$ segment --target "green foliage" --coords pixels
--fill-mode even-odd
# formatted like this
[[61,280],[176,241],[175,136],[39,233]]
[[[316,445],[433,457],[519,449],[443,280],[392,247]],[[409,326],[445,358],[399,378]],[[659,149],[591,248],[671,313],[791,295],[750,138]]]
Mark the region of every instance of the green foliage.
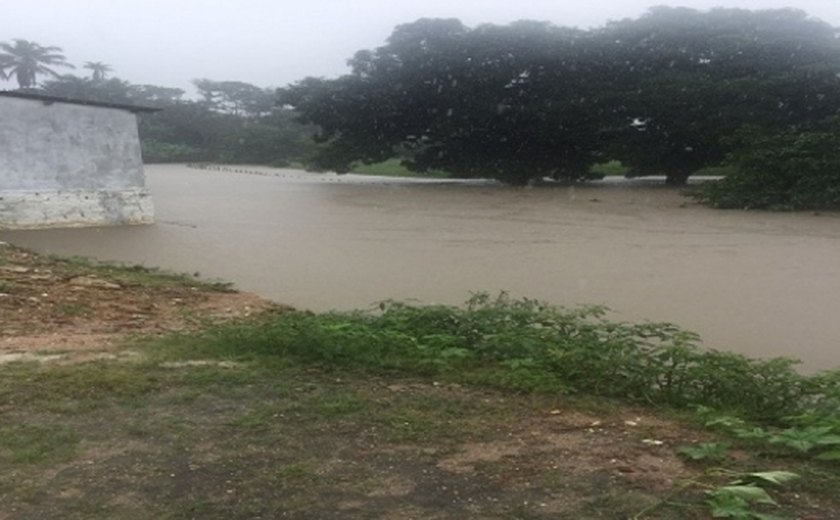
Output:
[[630,170],[629,168],[623,165],[620,161],[615,160],[611,160],[606,162],[596,164],[591,167],[590,172],[592,174],[600,176],[625,176]]
[[410,177],[419,176],[433,178],[444,178],[449,176],[444,172],[435,170],[431,170],[424,172],[412,172],[403,165],[401,159],[394,158],[379,163],[369,164],[360,163],[351,166],[350,170],[354,173],[368,175],[395,177]]
[[840,435],[832,433],[835,428],[832,426],[811,426],[802,428],[789,428],[770,436],[769,443],[778,443],[802,453],[806,453],[820,446],[836,446],[840,445]]
[[11,42],[0,42],[0,78],[14,77],[21,89],[35,88],[38,75],[44,75],[56,77],[60,75],[51,67],[62,67],[75,68],[67,62],[61,48],[53,46],[42,46],[35,42],[22,39],[16,39]]
[[[495,298],[479,293],[463,308],[444,306],[415,306],[397,302],[384,302],[377,312],[328,313],[288,312],[253,322],[221,327],[213,330],[209,349],[220,355],[238,357],[278,355],[326,367],[433,375],[520,390],[590,394],[685,407],[700,405],[730,411],[749,419],[782,425],[785,418],[826,405],[840,395],[838,387],[796,373],[793,361],[785,359],[756,360],[732,353],[698,349],[695,335],[668,324],[628,324],[603,320],[604,308],[595,307],[567,310],[529,299],[513,299],[503,294]],[[827,412],[827,417],[836,418],[836,412]]]
[[781,520],[776,516],[754,511],[754,505],[765,505],[776,506],[776,502],[762,486],[768,484],[780,486],[798,478],[797,474],[785,471],[767,471],[750,473],[739,478],[726,485],[717,487],[707,492],[708,498],[706,502],[714,518],[729,518],[739,520]]
[[698,443],[691,445],[687,445],[678,447],[677,452],[682,455],[692,460],[698,461],[701,460],[716,460],[723,459],[726,455],[729,448],[728,444],[718,443]]
[[194,83],[205,104],[213,110],[238,116],[257,117],[270,113],[274,105],[274,95],[269,89],[262,89],[256,86],[239,81],[215,81],[207,79],[195,79]]
[[597,107],[585,105],[582,100],[602,84],[595,74],[574,73],[590,68],[576,46],[587,38],[582,31],[533,22],[520,22],[504,27],[486,25],[470,30],[457,21],[424,19],[397,27],[386,45],[373,51],[359,51],[351,61],[353,74],[334,80],[307,79],[280,91],[281,101],[297,108],[303,121],[320,126],[320,138],[326,144],[317,157],[320,166],[346,172],[353,162],[377,163],[399,154],[407,156],[406,166],[413,171],[441,170],[460,177],[491,177],[519,185],[546,176],[565,179],[583,179],[594,162],[597,142],[591,138],[601,127]]
[[254,121],[249,121],[237,128],[231,129],[219,146],[221,161],[226,162],[253,164],[263,164],[284,167],[296,160],[307,161],[314,152],[314,142],[308,137],[306,129],[294,121],[287,110],[279,109]]
[[47,82],[40,88],[44,93],[55,96],[106,102],[162,107],[160,112],[138,114],[138,126],[144,161],[151,163],[180,162],[212,162],[217,161],[284,166],[293,161],[308,161],[316,145],[310,137],[311,129],[298,123],[293,119],[289,110],[274,106],[274,93],[246,83],[226,81],[195,80],[204,99],[198,102],[183,100],[184,90],[148,85],[135,85],[117,78],[83,78],[71,75],[65,75]]
[[756,128],[746,128],[737,136],[741,147],[731,155],[730,160],[735,170],[723,180],[705,184],[694,194],[700,201],[715,207],[754,209],[840,209],[840,118],[833,118],[808,131],[793,130],[780,133],[769,133],[765,130]]
[[604,51],[613,65],[611,73],[623,83],[616,97],[616,116],[609,154],[631,168],[634,175],[667,174],[672,182],[679,183],[701,168],[720,165],[734,145],[728,139],[744,124],[754,124],[775,131],[813,123],[836,112],[840,96],[840,84],[836,72],[840,56],[840,46],[833,27],[796,10],[747,11],[740,9],[718,9],[702,12],[686,8],[656,7],[638,19],[629,19],[609,24],[604,33]]
[[833,27],[795,10],[755,11],[722,8],[703,12],[691,9],[658,7],[637,19],[629,19],[586,31],[533,22],[519,22],[505,26],[484,25],[471,29],[452,19],[423,19],[396,28],[385,46],[355,53],[351,74],[332,80],[308,78],[280,91],[281,102],[294,106],[305,122],[318,125],[323,146],[315,159],[319,166],[343,172],[354,162],[377,163],[397,155],[406,155],[408,168],[422,172],[433,168],[463,177],[491,177],[518,185],[545,177],[582,181],[591,167],[607,156],[621,161],[630,176],[665,174],[673,184],[684,183],[691,174],[708,167],[719,167],[734,146],[729,139],[742,125],[752,124],[776,131],[805,127],[835,113],[840,102],[840,43]]
[[142,156],[145,163],[164,163],[187,162],[200,161],[205,159],[205,155],[201,150],[187,145],[181,144],[164,143],[149,139],[141,141]]
[[[840,414],[837,407],[828,412],[819,410],[837,399],[838,392],[836,388],[827,393],[814,389],[812,379],[807,381],[809,396],[802,401],[798,415],[779,418],[776,425],[761,427],[753,425],[738,417],[718,414],[714,410],[700,406],[699,412],[706,426],[715,428],[728,432],[743,441],[764,446],[779,446],[798,456],[826,461],[840,460]],[[818,375],[816,379],[824,377]]]
[[61,427],[49,428],[23,425],[25,426],[6,427],[0,428],[0,462],[7,464],[30,464],[42,461],[65,458],[72,454],[78,442],[78,438],[73,432]]
[[774,500],[761,488],[754,486],[722,486],[709,493],[707,503],[713,518],[729,518],[739,520],[779,520],[779,517],[758,513],[752,510],[752,503],[776,505]]

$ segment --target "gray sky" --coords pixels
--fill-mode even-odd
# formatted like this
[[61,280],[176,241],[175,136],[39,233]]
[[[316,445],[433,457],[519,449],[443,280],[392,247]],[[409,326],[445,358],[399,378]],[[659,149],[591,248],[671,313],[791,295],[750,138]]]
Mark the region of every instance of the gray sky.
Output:
[[[132,82],[189,88],[191,79],[203,77],[219,80],[240,80],[263,86],[280,86],[307,76],[337,76],[347,71],[346,61],[356,50],[381,46],[395,25],[426,17],[457,17],[470,26],[482,23],[502,24],[521,19],[545,20],[560,25],[588,27],[614,19],[637,16],[651,6],[661,4],[705,8],[719,6],[755,9],[789,7],[801,9],[840,27],[840,0],[421,0],[406,2],[395,0],[63,0],[0,0],[5,5],[0,41],[21,38],[62,47],[69,61],[79,66],[86,61],[101,61],[112,65],[115,75]],[[0,82],[0,88],[10,88],[12,84]],[[76,73],[88,74],[83,68]]]

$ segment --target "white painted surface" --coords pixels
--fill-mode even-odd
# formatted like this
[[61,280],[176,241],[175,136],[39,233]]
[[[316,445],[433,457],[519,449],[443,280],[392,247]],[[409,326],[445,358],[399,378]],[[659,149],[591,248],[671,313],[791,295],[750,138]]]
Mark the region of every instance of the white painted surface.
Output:
[[135,115],[125,110],[0,96],[0,229],[97,225],[116,225],[130,223],[148,223],[153,221],[153,205],[146,189]]
[[133,188],[122,190],[86,190],[27,192],[3,192],[0,196],[0,229],[23,229],[61,227],[82,227],[100,224],[117,225],[153,224],[154,208],[151,195],[146,189]]

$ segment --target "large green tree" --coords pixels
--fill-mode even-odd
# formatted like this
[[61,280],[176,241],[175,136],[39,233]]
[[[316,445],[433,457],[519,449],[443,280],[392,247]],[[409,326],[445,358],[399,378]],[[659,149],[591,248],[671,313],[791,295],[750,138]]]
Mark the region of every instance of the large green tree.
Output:
[[703,12],[685,8],[658,7],[638,19],[613,23],[596,32],[605,55],[612,64],[612,75],[620,84],[621,98],[612,111],[614,128],[609,155],[620,160],[637,174],[667,174],[670,183],[680,184],[699,169],[720,164],[731,150],[731,137],[743,125],[757,125],[780,132],[812,125],[837,112],[840,106],[840,42],[837,29],[796,10],[751,11],[736,9],[715,9]]
[[14,77],[21,89],[31,88],[36,85],[38,76],[45,75],[58,77],[59,73],[55,71],[52,67],[62,67],[75,68],[67,62],[61,48],[53,46],[42,46],[36,42],[20,39],[16,39],[11,42],[0,42],[0,67],[6,77]]
[[335,80],[307,79],[280,91],[280,102],[296,107],[304,122],[319,125],[323,147],[317,161],[321,167],[346,172],[353,161],[376,162],[398,155],[405,158],[404,164],[414,171],[437,169],[467,177],[494,177],[517,185],[538,177],[581,178],[596,159],[601,124],[597,106],[586,99],[599,90],[598,65],[586,55],[587,34],[579,30],[559,28],[544,23],[522,22],[503,27],[486,25],[470,30],[456,20],[425,19],[397,27],[385,46],[372,51],[361,51],[350,61],[352,73]]
[[840,209],[840,118],[834,116],[807,130],[770,131],[760,127],[746,127],[740,130],[733,142],[735,150],[728,158],[735,171],[721,180],[703,184],[693,193],[697,198],[710,205],[722,208],[753,209],[782,209],[791,210],[814,209]]
[[384,47],[358,52],[351,61],[352,73],[333,80],[309,78],[280,91],[280,101],[296,108],[303,121],[319,126],[323,146],[317,160],[319,166],[345,172],[353,161],[374,162],[400,155],[411,170],[440,169],[463,176],[488,176],[519,184],[540,177],[580,179],[595,160],[620,159],[637,174],[665,174],[669,183],[680,184],[699,169],[720,164],[731,149],[729,137],[747,123],[778,129],[804,128],[837,112],[840,107],[840,41],[837,29],[795,10],[756,11],[717,9],[705,12],[682,8],[655,8],[644,16],[584,32],[531,21],[469,29],[456,20],[423,20],[397,27]]

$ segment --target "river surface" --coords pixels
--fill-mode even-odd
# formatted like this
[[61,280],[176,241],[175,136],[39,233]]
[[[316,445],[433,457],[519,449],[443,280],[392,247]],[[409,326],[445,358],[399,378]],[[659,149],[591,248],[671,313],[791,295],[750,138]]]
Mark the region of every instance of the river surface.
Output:
[[265,175],[197,170],[168,165],[147,167],[148,182],[155,199],[158,223],[151,226],[0,232],[0,239],[43,252],[131,262],[233,281],[237,287],[301,308],[317,310],[363,308],[389,298],[439,303],[462,303],[472,291],[505,291],[564,305],[605,304],[615,311],[612,317],[622,320],[670,321],[702,334],[705,346],[734,350],[756,356],[787,355],[803,359],[806,371],[840,366],[840,214],[785,214],[713,210],[697,206],[673,191],[645,183],[602,183],[588,187],[513,188],[483,183],[386,182],[365,177],[324,175],[248,167]]

